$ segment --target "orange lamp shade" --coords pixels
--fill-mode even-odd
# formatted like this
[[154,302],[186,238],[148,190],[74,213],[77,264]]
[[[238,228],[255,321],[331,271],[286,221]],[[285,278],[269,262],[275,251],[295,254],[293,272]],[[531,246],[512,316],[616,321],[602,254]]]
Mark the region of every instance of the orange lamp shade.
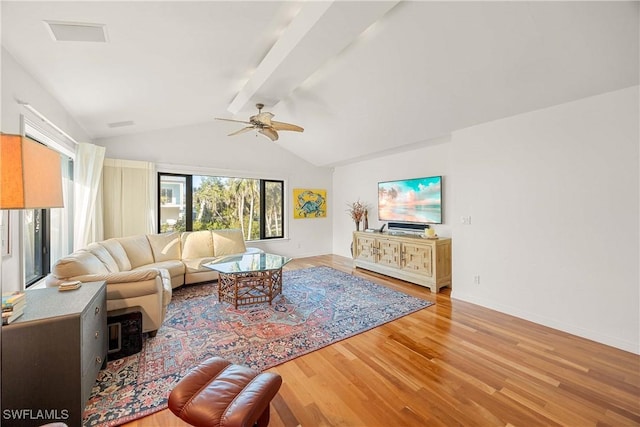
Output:
[[63,207],[61,167],[61,162],[59,153],[29,138],[18,135],[12,135],[2,134],[0,141],[0,209],[29,209]]

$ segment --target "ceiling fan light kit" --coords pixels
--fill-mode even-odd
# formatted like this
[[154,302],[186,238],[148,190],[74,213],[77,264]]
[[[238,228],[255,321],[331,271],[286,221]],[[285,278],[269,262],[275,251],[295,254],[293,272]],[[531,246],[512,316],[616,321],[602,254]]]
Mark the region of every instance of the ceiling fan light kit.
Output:
[[278,131],[292,131],[301,132],[305,131],[302,127],[292,124],[270,120],[274,117],[274,114],[267,112],[262,112],[264,104],[259,103],[255,105],[258,110],[258,114],[251,116],[248,121],[220,118],[216,118],[216,120],[228,121],[242,123],[249,125],[228,135],[229,137],[253,130],[273,141],[277,141],[279,138]]

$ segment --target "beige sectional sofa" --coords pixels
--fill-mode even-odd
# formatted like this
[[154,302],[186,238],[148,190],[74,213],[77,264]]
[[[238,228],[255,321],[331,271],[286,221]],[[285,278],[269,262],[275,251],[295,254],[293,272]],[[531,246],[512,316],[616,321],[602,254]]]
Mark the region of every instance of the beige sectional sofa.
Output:
[[240,230],[207,230],[203,231],[140,235],[110,239],[92,244],[57,261],[46,281],[47,286],[53,287],[68,281],[77,280],[84,282],[103,280],[107,281],[107,308],[109,317],[138,311],[142,313],[143,332],[149,332],[153,337],[161,325],[174,288],[186,284],[215,280],[218,274],[203,265],[225,255],[261,251],[254,248],[247,248]]

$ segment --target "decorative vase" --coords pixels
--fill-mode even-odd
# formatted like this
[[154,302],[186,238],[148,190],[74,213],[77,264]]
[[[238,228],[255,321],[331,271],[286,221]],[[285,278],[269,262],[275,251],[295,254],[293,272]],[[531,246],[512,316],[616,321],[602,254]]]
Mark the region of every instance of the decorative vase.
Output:
[[369,228],[368,223],[368,210],[365,210],[364,215],[363,229],[366,231]]

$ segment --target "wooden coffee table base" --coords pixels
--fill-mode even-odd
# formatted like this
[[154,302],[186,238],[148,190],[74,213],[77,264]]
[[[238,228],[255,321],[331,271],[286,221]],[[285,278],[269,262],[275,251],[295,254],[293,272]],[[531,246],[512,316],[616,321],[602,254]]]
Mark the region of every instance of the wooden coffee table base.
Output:
[[225,273],[219,272],[219,302],[224,301],[234,305],[236,309],[241,305],[246,305],[267,302],[271,305],[274,298],[278,295],[282,293],[282,269],[276,269],[272,270],[237,273]]

